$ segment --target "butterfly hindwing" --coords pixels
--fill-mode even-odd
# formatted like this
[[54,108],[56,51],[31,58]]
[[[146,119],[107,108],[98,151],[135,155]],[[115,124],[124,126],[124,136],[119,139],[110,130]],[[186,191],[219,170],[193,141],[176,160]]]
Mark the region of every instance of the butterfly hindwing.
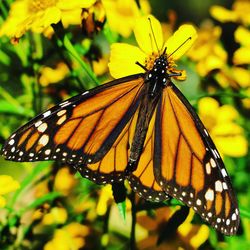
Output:
[[155,178],[154,173],[153,167],[154,149],[154,131],[156,115],[156,110],[151,118],[147,132],[142,153],[141,154],[136,170],[131,173],[128,178],[130,183],[131,188],[143,198],[154,202],[158,202],[163,201],[169,199],[169,197],[165,191],[160,187]]
[[237,202],[232,189],[231,183],[221,158],[205,128],[191,106],[186,99],[171,82],[164,90],[157,110],[155,132],[154,168],[154,172],[156,179],[163,190],[164,190],[170,195],[182,201],[191,207],[216,229],[227,235],[235,234],[237,230],[239,222],[239,212]]

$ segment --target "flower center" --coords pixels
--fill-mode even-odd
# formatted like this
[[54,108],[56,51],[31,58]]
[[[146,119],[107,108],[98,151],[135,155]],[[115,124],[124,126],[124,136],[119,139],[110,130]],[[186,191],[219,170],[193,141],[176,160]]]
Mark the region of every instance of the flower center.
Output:
[[37,12],[43,10],[44,10],[50,7],[55,6],[58,0],[30,0],[29,3],[29,11],[32,12]]
[[[145,67],[149,70],[153,70],[152,69],[154,65],[155,60],[160,57],[159,53],[157,52],[151,52],[153,53],[146,58],[145,59],[145,64],[144,62]],[[167,64],[168,70],[172,69],[176,66],[175,62],[171,56],[168,58],[167,59]]]
[[155,52],[151,52],[153,53],[146,58],[145,59],[145,67],[149,70],[151,70],[153,68],[155,60],[158,58],[159,58],[159,53]]

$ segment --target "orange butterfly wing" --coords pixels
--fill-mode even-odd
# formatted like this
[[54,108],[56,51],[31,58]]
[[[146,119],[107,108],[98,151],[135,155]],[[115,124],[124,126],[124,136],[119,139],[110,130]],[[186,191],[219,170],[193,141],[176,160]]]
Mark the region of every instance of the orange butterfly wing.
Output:
[[140,74],[120,79],[106,84],[69,99],[38,116],[16,131],[6,142],[2,150],[2,152],[6,159],[14,161],[34,161],[54,159],[71,164],[83,164],[87,162],[97,162],[107,153],[121,132],[134,114],[139,104],[140,96],[144,81]]
[[163,190],[159,185],[156,180],[154,174],[154,167],[153,163],[154,153],[154,131],[156,115],[155,111],[149,124],[148,130],[147,132],[143,150],[138,163],[136,170],[131,173],[128,178],[130,185],[134,191],[139,195],[145,199],[157,202],[163,201],[169,199],[169,197],[167,193],[163,191]]
[[128,178],[131,188],[142,197],[145,199],[159,202],[167,199],[170,197],[161,188],[153,177],[153,149],[154,143],[153,138],[155,119],[155,113],[151,120],[144,145],[144,148],[139,161],[137,169],[128,176],[124,175],[128,162],[130,153],[130,148],[134,135],[138,117],[138,110],[136,112],[122,131],[110,149],[101,160],[93,164],[79,165],[77,168],[81,175],[99,184],[104,184],[108,183],[121,182],[126,178]]
[[164,191],[191,207],[216,229],[227,235],[235,234],[239,224],[239,212],[237,202],[231,186],[230,180],[220,156],[206,130],[190,104],[176,87],[170,83],[163,91],[162,97],[159,104],[156,117],[155,136],[154,165],[154,173],[157,181]]

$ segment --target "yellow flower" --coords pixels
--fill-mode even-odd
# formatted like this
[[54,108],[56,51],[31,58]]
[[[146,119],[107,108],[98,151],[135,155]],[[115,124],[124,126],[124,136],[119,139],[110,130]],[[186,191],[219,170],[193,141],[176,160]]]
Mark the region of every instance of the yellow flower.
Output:
[[234,52],[233,60],[234,64],[238,65],[241,64],[250,64],[250,31],[242,26],[241,26],[237,28],[234,35],[235,37],[235,41],[239,43],[240,43],[241,47]]
[[6,199],[2,196],[9,193],[15,191],[20,188],[20,184],[10,176],[6,175],[0,175],[0,207],[4,207],[6,204]]
[[221,22],[239,22],[244,24],[245,25],[249,25],[250,23],[250,16],[247,14],[245,14],[250,12],[250,2],[248,1],[243,0],[239,0],[235,2],[232,7],[232,10],[229,10],[221,6],[217,6],[217,5],[212,6],[210,10],[210,14],[216,19]]
[[112,187],[111,185],[107,185],[103,187],[102,187],[100,196],[99,197],[99,202],[98,200],[96,211],[99,216],[101,216],[105,215],[106,212],[108,207],[108,203],[112,200],[113,200],[113,196]]
[[[145,72],[141,67],[136,64],[136,61],[143,65],[149,70],[153,67],[154,60],[162,54],[165,48],[167,49],[166,53],[171,71],[177,71],[173,68],[175,65],[175,60],[179,59],[193,44],[197,36],[196,32],[192,25],[182,25],[164,44],[162,30],[160,22],[151,15],[136,19],[134,30],[135,37],[139,47],[123,43],[116,43],[111,45],[111,56],[109,65],[110,73],[114,78],[118,78],[129,75]],[[152,30],[151,28],[150,21],[152,25]]]
[[[190,245],[195,249],[197,249],[208,239],[209,235],[209,228],[208,226],[203,224],[204,225],[201,225],[197,233],[189,239],[190,241]],[[183,237],[187,237],[190,235],[190,231],[191,231],[194,225],[191,222],[193,218],[195,213],[191,208],[189,214],[184,222],[178,227],[178,231],[182,236]]]
[[0,36],[6,35],[10,37],[14,37],[18,38],[22,36],[26,31],[31,30],[35,32],[42,32],[48,28],[51,24],[55,24],[62,20],[67,26],[68,22],[69,16],[76,18],[81,22],[81,9],[90,7],[96,0],[74,0],[70,1],[64,0],[16,0],[12,5],[7,19],[0,30]]
[[220,153],[229,156],[233,157],[237,157],[246,156],[248,149],[248,143],[244,135],[244,131],[242,127],[236,123],[237,118],[239,118],[239,115],[236,109],[229,105],[224,105],[220,106],[218,102],[214,99],[210,97],[206,97],[201,99],[198,103],[199,116],[208,130],[212,138]]
[[150,12],[150,7],[147,0],[139,0],[142,10],[139,9],[135,1],[133,0],[102,0],[102,2],[106,11],[107,21],[111,30],[118,33],[125,37],[129,37],[132,32],[134,25],[134,20],[140,16],[141,16],[141,11],[142,11],[147,14]]
[[66,222],[68,215],[67,216],[67,211],[63,208],[57,207],[53,207],[50,211],[50,212],[44,215],[42,222],[44,225],[59,224],[64,224]]
[[94,73],[98,76],[100,76],[106,73],[108,68],[108,58],[105,56],[103,56],[103,57],[97,60],[98,61],[94,60],[93,63],[93,69]]
[[57,229],[54,234],[53,239],[45,244],[44,249],[45,250],[76,250],[81,249],[84,247],[85,243],[85,239],[84,239],[90,232],[89,228],[87,226],[79,224],[79,223],[74,222],[66,226],[61,229]]
[[52,83],[56,83],[64,79],[65,77],[69,72],[69,71],[68,67],[63,63],[61,62],[57,64],[55,69],[50,67],[42,67],[41,71],[40,72],[41,75],[39,79],[39,83],[44,87],[45,87]]
[[196,67],[197,71],[201,76],[205,76],[213,70],[223,68],[226,63],[227,59],[227,54],[220,44],[218,43],[221,33],[220,27],[215,27],[209,24],[208,24],[200,29],[198,33],[198,37],[197,41],[188,53],[189,58],[196,62]]
[[250,71],[242,67],[238,67],[234,66],[232,67],[226,67],[224,68],[219,72],[215,74],[215,77],[218,83],[224,88],[226,88],[230,86],[234,89],[238,90],[240,88],[245,88],[250,87]]
[[61,168],[57,173],[55,177],[54,184],[54,186],[55,190],[60,192],[65,195],[68,195],[73,187],[75,186],[76,182],[76,180],[74,176],[70,173],[69,168],[63,167],[65,168]]

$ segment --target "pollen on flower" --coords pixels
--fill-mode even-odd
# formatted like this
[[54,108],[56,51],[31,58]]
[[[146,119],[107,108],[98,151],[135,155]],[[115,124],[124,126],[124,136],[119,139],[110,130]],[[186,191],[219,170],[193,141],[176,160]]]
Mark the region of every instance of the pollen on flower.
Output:
[[155,60],[160,56],[159,53],[153,52],[152,53],[152,54],[145,58],[145,67],[149,70],[151,70],[153,68]]

